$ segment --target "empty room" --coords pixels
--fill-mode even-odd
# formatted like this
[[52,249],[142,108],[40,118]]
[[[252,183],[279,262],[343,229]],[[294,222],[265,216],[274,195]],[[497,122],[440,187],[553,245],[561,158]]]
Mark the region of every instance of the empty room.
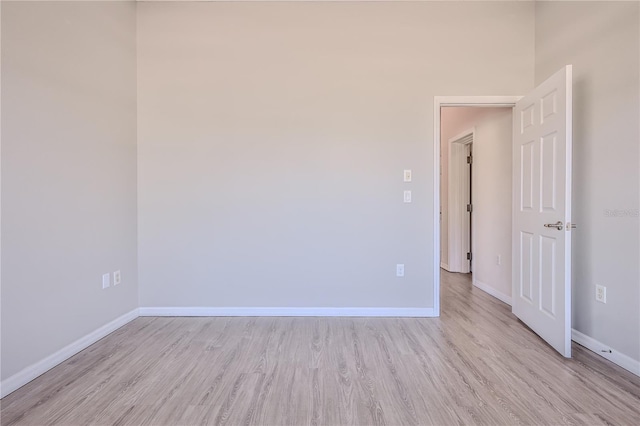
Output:
[[56,1],[0,1],[0,421],[1,425],[400,425],[517,424],[640,425],[640,1],[555,1],[551,0],[263,1]]

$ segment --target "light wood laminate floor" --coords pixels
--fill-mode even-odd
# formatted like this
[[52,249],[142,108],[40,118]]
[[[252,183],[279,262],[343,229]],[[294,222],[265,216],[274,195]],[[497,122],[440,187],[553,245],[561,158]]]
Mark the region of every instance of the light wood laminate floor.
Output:
[[202,424],[233,425],[343,425],[566,424],[640,424],[640,379],[574,343],[574,359],[564,360],[512,315],[508,306],[471,286],[468,276],[442,272],[442,317],[426,319],[378,318],[138,318],[2,400],[1,425],[198,425]]

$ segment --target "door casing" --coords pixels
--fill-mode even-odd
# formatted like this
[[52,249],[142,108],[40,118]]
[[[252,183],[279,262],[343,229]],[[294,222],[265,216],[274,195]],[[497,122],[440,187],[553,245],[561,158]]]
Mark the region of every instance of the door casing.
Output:
[[473,142],[460,140],[470,135],[473,141],[475,137],[475,126],[453,137],[448,140],[448,197],[449,203],[447,211],[448,217],[448,260],[449,272],[469,273],[473,268],[473,260],[467,260],[466,252],[474,253],[471,234],[473,226],[469,224],[467,213],[463,213],[465,206],[470,202],[472,186],[469,180],[472,176],[470,166],[466,164],[467,151]]
[[433,159],[434,181],[434,186],[433,191],[434,195],[433,226],[434,237],[433,258],[433,301],[434,305],[433,312],[434,316],[440,316],[440,247],[441,243],[440,226],[440,183],[441,119],[441,108],[458,106],[465,107],[508,107],[513,108],[518,100],[523,96],[434,96],[434,154]]

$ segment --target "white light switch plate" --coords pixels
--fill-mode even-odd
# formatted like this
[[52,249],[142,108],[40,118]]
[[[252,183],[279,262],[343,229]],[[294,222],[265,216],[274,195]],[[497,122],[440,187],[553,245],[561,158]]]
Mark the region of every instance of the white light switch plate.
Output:
[[412,171],[410,170],[404,170],[404,175],[403,173],[404,178],[404,182],[411,182],[412,180]]
[[108,272],[107,274],[103,274],[102,279],[102,288],[105,289],[109,287],[110,285],[110,275]]
[[412,201],[412,195],[411,190],[405,190],[403,195],[404,201],[404,203],[411,203]]
[[121,282],[121,274],[120,270],[118,270],[113,273],[114,281],[114,286],[120,284]]

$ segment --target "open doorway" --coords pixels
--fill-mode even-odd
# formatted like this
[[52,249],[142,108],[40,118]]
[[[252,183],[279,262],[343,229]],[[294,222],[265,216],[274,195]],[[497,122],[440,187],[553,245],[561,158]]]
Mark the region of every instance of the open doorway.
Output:
[[446,271],[468,275],[468,280],[476,287],[507,303],[511,304],[511,253],[512,173],[512,108],[508,106],[487,107],[467,106],[448,106],[441,109],[440,128],[440,267]]
[[441,138],[443,145],[441,153],[441,267],[449,272],[468,273],[472,272],[473,208],[472,198],[473,176],[472,167],[473,161],[472,150],[475,133],[475,127],[471,127],[450,138],[451,133],[465,127],[470,120],[474,123],[480,120],[475,120],[476,112],[484,113],[487,109],[445,108],[442,114],[444,124]]

